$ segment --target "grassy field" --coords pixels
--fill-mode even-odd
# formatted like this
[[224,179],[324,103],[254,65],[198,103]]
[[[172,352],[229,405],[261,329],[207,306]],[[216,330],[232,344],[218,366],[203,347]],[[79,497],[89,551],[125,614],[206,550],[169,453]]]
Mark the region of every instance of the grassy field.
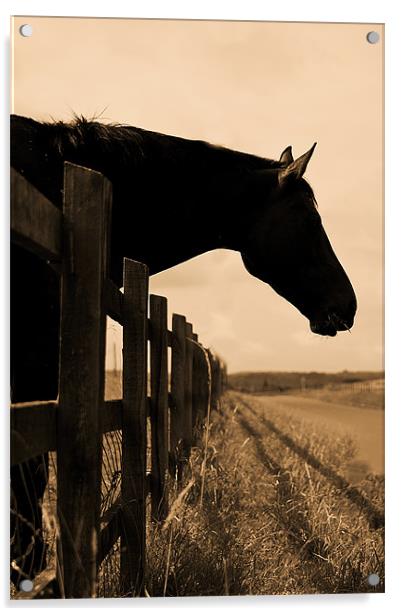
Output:
[[[384,589],[383,516],[384,480],[382,476],[366,475],[355,485],[350,485],[344,477],[348,465],[352,463],[355,452],[354,443],[347,437],[336,439],[293,417],[271,412],[265,417],[253,396],[231,393],[225,397],[223,414],[214,412],[206,464],[202,468],[203,448],[195,449],[187,479],[192,484],[187,494],[178,498],[171,519],[162,527],[153,527],[151,532],[147,584],[147,593],[152,596],[174,596],[380,592]],[[377,572],[381,581],[377,587],[368,586],[367,576]]]
[[[213,411],[208,444],[205,448],[205,434],[193,451],[183,484],[171,486],[171,511],[164,525],[149,524],[146,587],[147,596],[258,595],[379,592],[384,591],[384,537],[383,520],[384,476],[362,474],[352,485],[347,472],[352,465],[356,452],[355,443],[347,436],[337,438],[313,424],[269,407],[264,408],[262,397],[229,391],[224,397],[221,412]],[[120,433],[112,433],[104,443],[102,511],[119,495]],[[119,596],[119,543],[103,564],[99,582],[99,596]],[[50,480],[44,505],[45,533],[51,544],[50,553],[54,555],[54,467],[51,463]],[[119,387],[118,378],[115,383],[109,380],[108,397],[117,397]],[[372,572],[380,576],[380,585],[373,587],[368,585],[367,578]]]
[[[340,385],[335,388],[330,387],[326,387],[319,389],[311,389],[304,391],[298,391],[297,395],[320,400],[327,402],[342,404],[358,407],[364,407],[375,408],[383,410],[385,401],[384,388],[360,389],[346,385]],[[367,381],[366,384],[372,383]]]

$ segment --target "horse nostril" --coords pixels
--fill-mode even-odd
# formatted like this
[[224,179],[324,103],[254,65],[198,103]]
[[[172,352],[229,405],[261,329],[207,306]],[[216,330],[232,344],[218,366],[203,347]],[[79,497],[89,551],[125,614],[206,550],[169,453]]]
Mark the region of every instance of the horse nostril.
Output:
[[356,302],[351,302],[346,305],[344,303],[342,309],[338,306],[332,310],[328,310],[328,317],[330,322],[336,327],[337,331],[343,331],[351,329],[354,323],[354,318],[356,307]]

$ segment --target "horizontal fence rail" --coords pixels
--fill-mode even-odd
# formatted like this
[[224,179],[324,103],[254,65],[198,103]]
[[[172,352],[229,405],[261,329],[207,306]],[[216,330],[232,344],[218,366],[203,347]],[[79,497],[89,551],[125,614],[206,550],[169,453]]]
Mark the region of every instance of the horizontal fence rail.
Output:
[[62,228],[63,214],[35,188],[13,169],[11,169],[11,185],[10,189],[11,199],[11,229],[12,241],[44,258],[56,261],[61,261],[62,255]]
[[[99,568],[120,539],[120,577],[121,595],[142,595],[146,563],[146,528],[151,519],[155,524],[165,519],[169,511],[168,477],[180,482],[193,445],[212,408],[217,408],[226,382],[226,365],[200,343],[189,322],[181,315],[173,314],[171,330],[167,325],[167,298],[148,294],[148,271],[146,265],[124,259],[124,293],[109,279],[107,258],[112,201],[110,183],[96,172],[66,162],[64,184],[64,208],[62,213],[14,170],[11,176],[11,240],[41,258],[60,263],[61,278],[60,363],[59,397],[57,401],[35,401],[11,405],[11,465],[18,465],[53,450],[57,455],[57,517],[59,526],[56,565],[38,575],[31,593],[18,592],[15,598],[33,598],[57,578],[57,591],[64,597],[96,597]],[[122,399],[104,401],[104,379],[106,315],[120,323],[123,329]],[[121,493],[106,511],[100,512],[102,460],[102,435],[121,432]],[[149,493],[151,501],[151,515],[148,521],[146,502]]]

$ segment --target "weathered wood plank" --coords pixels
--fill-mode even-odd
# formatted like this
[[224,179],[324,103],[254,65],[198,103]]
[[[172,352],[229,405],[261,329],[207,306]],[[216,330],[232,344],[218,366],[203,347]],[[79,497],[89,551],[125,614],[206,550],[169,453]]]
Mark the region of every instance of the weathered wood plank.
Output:
[[[57,411],[58,405],[56,401],[46,401],[44,402],[30,402],[13,404],[10,409],[11,439],[11,465],[19,464],[37,455],[43,454],[49,451],[55,451],[57,447]],[[101,412],[103,433],[120,430],[122,426],[122,400],[108,400],[103,403]]]
[[171,398],[170,421],[170,450],[173,460],[172,473],[180,476],[182,463],[185,407],[185,378],[186,332],[186,320],[184,316],[173,313],[172,320],[172,337],[171,344],[172,348],[171,359]]
[[226,362],[220,359],[221,369],[221,396],[226,391],[227,387],[227,366]]
[[145,561],[146,511],[146,486],[147,404],[147,312],[148,290],[148,268],[144,265],[125,258],[124,263],[123,341],[123,404],[122,443],[122,483],[121,536],[121,581],[123,595],[142,595]]
[[205,421],[208,417],[210,411],[211,397],[211,366],[210,366],[208,350],[203,347],[199,350],[202,352],[202,361],[200,361],[199,370],[200,391],[199,412],[201,421]]
[[200,425],[202,418],[204,395],[204,389],[205,385],[203,377],[204,375],[204,353],[199,343],[196,334],[193,334],[193,363],[192,386],[192,429],[194,434],[197,429]]
[[45,402],[36,402],[20,403],[11,405],[10,414],[11,440],[10,448],[11,450],[11,465],[19,464],[33,457],[56,449],[56,419],[57,401],[47,401]]
[[159,521],[166,518],[168,510],[167,477],[168,469],[168,352],[167,329],[167,298],[155,295],[150,295],[150,324],[151,386],[151,439],[152,479],[151,488],[152,520]]
[[122,400],[108,400],[103,403],[102,408],[101,417],[102,415],[102,434],[122,429],[122,421],[123,405]]
[[104,398],[104,370],[106,315],[103,304],[103,291],[106,274],[107,244],[107,224],[111,202],[111,185],[103,176],[92,171],[66,163],[64,182],[64,215],[68,237],[65,245],[69,247],[68,261],[69,267],[65,269],[62,280],[59,408],[57,414],[57,511],[60,524],[60,536],[58,542],[58,561],[60,565],[60,586],[66,597],[93,597],[96,593],[96,572],[99,531],[101,454],[101,410]]
[[220,409],[220,401],[222,389],[222,382],[221,363],[219,357],[213,355],[211,364],[212,368],[212,407],[216,409]]
[[209,359],[211,371],[211,409],[218,409],[219,399],[219,393],[218,370],[218,359],[209,349],[207,350]]
[[192,324],[187,322],[186,325],[186,347],[185,370],[185,410],[184,419],[183,442],[185,458],[188,460],[190,456],[191,449],[193,442],[192,419],[192,393],[193,371],[193,351],[192,328]]
[[11,226],[12,238],[16,243],[42,257],[54,261],[60,261],[62,252],[62,228],[63,214],[19,173],[11,168],[10,172],[11,216]]

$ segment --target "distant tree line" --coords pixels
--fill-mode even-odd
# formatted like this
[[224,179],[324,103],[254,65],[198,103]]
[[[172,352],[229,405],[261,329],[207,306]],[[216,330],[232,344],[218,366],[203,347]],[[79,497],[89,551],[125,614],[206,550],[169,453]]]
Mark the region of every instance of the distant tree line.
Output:
[[293,390],[322,388],[328,385],[338,384],[355,383],[376,379],[384,378],[384,372],[380,371],[368,371],[352,372],[346,370],[336,373],[304,372],[241,372],[228,375],[228,387],[235,390],[246,392],[283,392]]

